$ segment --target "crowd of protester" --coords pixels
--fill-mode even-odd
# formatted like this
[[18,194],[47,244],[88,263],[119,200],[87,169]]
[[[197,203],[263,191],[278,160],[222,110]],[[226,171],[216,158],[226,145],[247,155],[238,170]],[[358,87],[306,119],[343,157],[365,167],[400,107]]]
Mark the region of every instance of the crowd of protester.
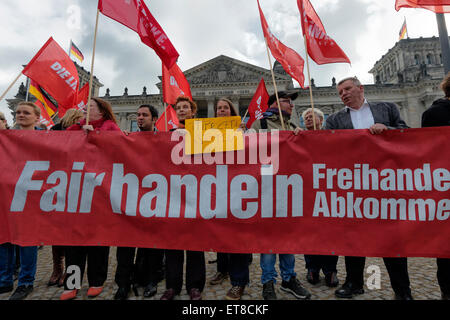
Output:
[[[350,77],[340,81],[337,86],[338,94],[346,107],[324,119],[324,115],[318,108],[309,108],[302,113],[305,128],[301,128],[290,119],[298,93],[277,92],[269,97],[268,109],[263,113],[263,117],[252,124],[252,130],[291,130],[296,136],[305,130],[350,129],[367,129],[373,134],[381,134],[386,130],[408,128],[396,105],[388,102],[368,102],[364,95],[364,88],[356,77]],[[161,294],[160,300],[173,300],[182,290],[184,269],[186,290],[191,300],[201,300],[206,280],[205,252],[146,248],[117,247],[115,281],[118,287],[113,299],[124,300],[138,287],[143,287],[145,298],[157,295],[157,284],[166,279],[166,290]],[[109,247],[97,246],[52,246],[53,271],[49,278],[48,286],[65,286],[59,299],[66,300],[75,299],[80,289],[68,288],[69,266],[78,266],[82,278],[87,263],[88,296],[95,297],[102,292],[108,269]],[[0,293],[12,292],[14,288],[14,273],[18,270],[18,283],[9,300],[24,300],[32,290],[37,266],[38,246],[26,247],[5,243],[0,245]],[[217,253],[217,272],[209,281],[210,286],[220,284],[229,277],[231,286],[225,296],[226,300],[240,300],[249,281],[249,266],[252,262],[252,253]],[[99,98],[92,98],[89,110],[89,124],[86,124],[86,114],[76,110],[70,110],[51,130],[114,130],[128,136],[129,132],[120,130],[109,103]],[[331,288],[338,286],[337,265],[339,256],[305,255],[307,281],[312,284],[319,283],[320,271],[324,273],[326,285]],[[349,298],[364,293],[363,276],[365,257],[347,257],[345,258],[346,278],[342,285],[334,291],[337,298]],[[403,300],[413,300],[411,291],[406,257],[383,258],[396,299]],[[311,293],[303,287],[294,270],[295,254],[278,254],[281,282],[280,289],[299,299],[311,299]],[[450,73],[440,85],[446,97],[437,100],[422,114],[422,127],[450,126]],[[275,288],[278,275],[275,267],[277,254],[260,254],[262,297],[267,300],[277,300]],[[38,125],[40,110],[33,102],[22,102],[17,105],[15,127],[20,130],[42,130]],[[179,96],[174,106],[180,125],[177,130],[184,130],[185,120],[196,118],[197,104],[187,96]],[[450,259],[437,258],[437,277],[443,300],[450,300]],[[156,131],[154,125],[159,116],[154,106],[142,105],[137,110],[138,131]],[[238,116],[238,112],[231,101],[225,98],[219,98],[214,108],[214,117]],[[9,130],[4,114],[0,113],[0,130]],[[245,123],[240,128],[246,130]]]

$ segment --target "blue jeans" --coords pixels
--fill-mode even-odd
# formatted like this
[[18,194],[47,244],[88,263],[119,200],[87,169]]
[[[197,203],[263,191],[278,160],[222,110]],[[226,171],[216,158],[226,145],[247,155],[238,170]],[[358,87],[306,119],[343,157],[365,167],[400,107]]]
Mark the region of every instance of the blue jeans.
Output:
[[[27,285],[33,285],[35,277],[37,262],[37,246],[29,246],[25,247],[19,246],[20,258],[20,270],[18,278],[18,286]],[[8,243],[0,244],[0,287],[4,287],[13,285],[13,278],[15,266],[15,245]]]
[[[272,280],[275,284],[276,282],[277,273],[275,269],[276,258],[276,254],[261,254],[260,259],[260,264],[262,271],[261,281],[263,285],[264,284]],[[282,281],[289,281],[291,278],[297,276],[294,270],[295,262],[295,256],[292,254],[279,254],[279,266],[281,274]]]

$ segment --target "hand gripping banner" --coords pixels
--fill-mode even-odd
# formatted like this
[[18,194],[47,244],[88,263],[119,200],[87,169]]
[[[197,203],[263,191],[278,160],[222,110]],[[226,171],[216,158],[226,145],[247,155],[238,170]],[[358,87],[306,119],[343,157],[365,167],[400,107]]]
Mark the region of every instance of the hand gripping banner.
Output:
[[450,155],[449,128],[425,128],[421,129],[391,130],[381,135],[372,135],[366,130],[334,130],[315,132],[303,132],[295,137],[292,132],[250,133],[245,135],[245,149],[241,151],[183,156],[184,138],[176,133],[138,132],[125,136],[118,132],[51,132],[4,130],[0,132],[0,168],[2,175],[0,182],[0,243],[9,242],[21,245],[91,245],[140,247],[250,253],[286,253],[394,257],[450,257],[450,180],[449,163]]

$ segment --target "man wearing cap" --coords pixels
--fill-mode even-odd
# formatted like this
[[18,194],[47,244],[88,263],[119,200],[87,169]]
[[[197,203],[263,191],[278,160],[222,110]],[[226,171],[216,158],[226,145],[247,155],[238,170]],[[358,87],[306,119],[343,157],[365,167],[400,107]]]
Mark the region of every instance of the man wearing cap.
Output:
[[[325,129],[369,129],[370,133],[375,134],[381,134],[389,129],[409,128],[400,116],[397,106],[393,103],[383,102],[368,102],[364,96],[364,88],[356,77],[349,77],[340,81],[337,86],[338,93],[345,106],[345,108],[327,117]],[[354,295],[363,293],[365,257],[360,257],[346,256],[345,258],[346,274],[345,284],[335,291],[335,295],[340,298],[350,298]],[[409,277],[407,267],[407,257],[403,258],[383,258],[387,270],[389,275],[392,287],[395,293],[395,298],[399,300],[412,300]]]
[[[292,294],[299,299],[308,299],[312,296],[306,289],[302,287],[300,282],[296,277],[296,272],[294,271],[295,263],[295,256],[292,254],[279,254],[279,265],[282,279],[281,290],[285,291]],[[276,254],[261,254],[260,259],[260,265],[262,270],[261,281],[263,285],[263,291],[262,295],[265,300],[276,300],[277,298],[274,287],[276,281],[277,273],[275,269],[276,258]],[[268,104],[268,109],[263,114],[263,118],[254,122],[251,128],[257,130],[265,129],[274,130],[283,130],[282,121],[280,116],[275,93],[269,97]],[[294,106],[292,100],[297,99],[298,93],[288,93],[284,91],[279,91],[278,96],[284,124],[286,130],[294,131],[298,132],[299,128],[289,120]]]
[[290,121],[291,114],[294,106],[291,100],[295,100],[299,94],[296,92],[292,93],[288,93],[284,91],[278,91],[278,95],[280,106],[281,111],[285,129],[283,129],[281,118],[279,114],[279,111],[275,94],[273,94],[269,97],[268,104],[268,109],[263,114],[263,118],[253,123],[251,128],[256,130],[265,129],[294,130],[299,127]]

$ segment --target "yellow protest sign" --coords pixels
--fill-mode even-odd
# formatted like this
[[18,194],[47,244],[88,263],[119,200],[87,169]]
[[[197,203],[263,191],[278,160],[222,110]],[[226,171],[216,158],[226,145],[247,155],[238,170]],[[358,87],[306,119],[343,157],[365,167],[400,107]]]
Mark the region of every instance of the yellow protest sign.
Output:
[[185,136],[185,154],[189,155],[192,154],[220,152],[226,151],[243,150],[243,131],[238,129],[242,119],[238,116],[233,116],[231,117],[200,118],[194,119],[187,119],[185,122],[185,128],[187,132]]

